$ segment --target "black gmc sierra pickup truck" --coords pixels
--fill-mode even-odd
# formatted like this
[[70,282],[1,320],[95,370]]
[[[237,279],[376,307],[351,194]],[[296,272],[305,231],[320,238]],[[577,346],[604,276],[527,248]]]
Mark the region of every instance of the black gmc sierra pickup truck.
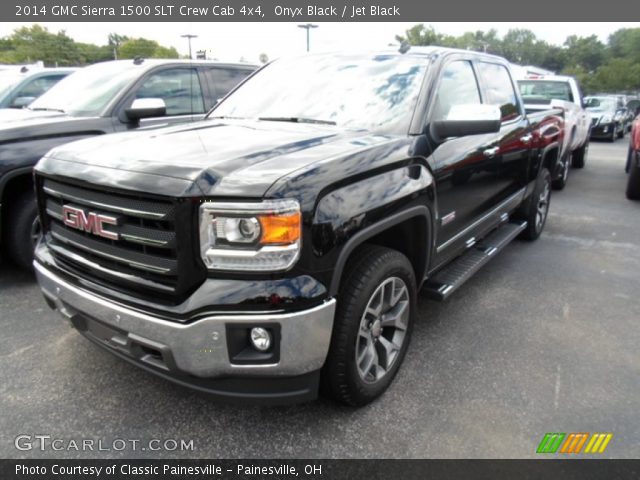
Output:
[[52,149],[35,167],[35,180],[43,233],[35,254],[35,270],[46,300],[90,340],[134,364],[180,384],[223,397],[277,403],[315,399],[319,390],[348,405],[363,405],[383,393],[393,379],[405,355],[416,316],[416,297],[419,291],[437,300],[445,299],[513,238],[537,239],[545,224],[550,201],[550,171],[556,167],[564,120],[553,113],[528,119],[507,62],[492,55],[437,48],[413,48],[408,51],[361,54],[312,55],[274,61],[244,82],[209,114],[208,119],[194,124],[94,138]]
[[203,119],[206,113],[215,103],[255,70],[255,66],[247,64],[231,64],[203,61],[138,59],[104,62],[81,69],[58,83],[26,109],[0,110],[0,243],[10,258],[22,267],[30,268],[33,258],[33,242],[39,235],[32,180],[32,170],[37,161],[50,149],[68,142],[93,136],[145,127],[154,127]]

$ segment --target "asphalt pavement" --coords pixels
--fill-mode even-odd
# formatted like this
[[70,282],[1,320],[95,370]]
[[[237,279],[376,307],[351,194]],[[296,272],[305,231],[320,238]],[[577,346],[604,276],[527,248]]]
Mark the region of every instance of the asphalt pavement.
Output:
[[[585,169],[571,171],[566,190],[553,193],[547,228],[536,243],[515,241],[444,303],[420,299],[419,318],[404,365],[389,391],[379,400],[361,410],[343,407],[326,400],[290,407],[226,406],[157,378],[95,347],[48,309],[33,278],[4,262],[0,267],[0,458],[78,457],[99,458],[119,457],[290,458],[531,458],[546,432],[611,432],[614,436],[602,457],[637,458],[640,452],[640,203],[625,199],[627,140],[612,144],[592,142]],[[193,450],[150,451],[149,439],[192,442]],[[39,450],[34,435],[49,435],[62,450]],[[86,439],[102,442],[103,451],[78,451],[72,446]],[[31,438],[33,449],[20,451],[15,445],[17,436],[23,449]]]

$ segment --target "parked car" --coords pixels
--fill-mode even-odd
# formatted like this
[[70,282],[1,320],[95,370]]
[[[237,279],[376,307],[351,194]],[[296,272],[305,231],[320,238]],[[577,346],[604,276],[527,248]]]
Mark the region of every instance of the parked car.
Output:
[[321,377],[326,394],[349,405],[364,405],[386,391],[404,358],[415,319],[417,290],[443,301],[517,236],[534,241],[542,232],[549,208],[551,181],[563,135],[563,119],[553,111],[527,116],[507,61],[498,56],[436,47],[362,54],[320,54],[277,60],[264,67],[220,103],[203,122],[151,131],[144,130],[89,139],[54,148],[37,164],[35,178],[43,236],[36,249],[35,271],[48,304],[62,313],[80,332],[105,349],[166,379],[226,398],[279,403],[315,399]]
[[630,142],[627,160],[626,170],[628,174],[627,188],[626,191],[627,198],[634,200],[640,200],[640,115],[638,115],[633,123],[632,129],[630,137]]
[[58,83],[26,109],[16,110],[0,110],[0,229],[3,248],[21,267],[30,268],[32,262],[34,242],[39,234],[31,175],[33,166],[51,148],[73,140],[144,127],[154,127],[202,119],[207,111],[221,98],[255,70],[255,66],[244,64],[225,64],[205,61],[153,60],[136,59],[100,63],[82,69]]
[[592,123],[591,130],[591,138],[603,138],[613,142],[618,138],[623,138],[628,128],[627,124],[629,121],[628,110],[617,96],[590,96],[585,98],[585,107],[590,114]]
[[20,69],[0,71],[0,108],[24,108],[30,104],[61,80],[76,70],[72,68],[50,68],[36,69],[25,67]]
[[553,178],[553,188],[560,189],[565,187],[569,172],[569,167],[582,168],[584,167],[588,151],[591,126],[591,116],[583,106],[583,97],[576,79],[569,76],[545,75],[529,75],[524,79],[520,79],[518,83],[527,112],[534,112],[546,109],[553,105],[563,107],[566,133],[563,151],[561,155],[562,168],[557,178]]

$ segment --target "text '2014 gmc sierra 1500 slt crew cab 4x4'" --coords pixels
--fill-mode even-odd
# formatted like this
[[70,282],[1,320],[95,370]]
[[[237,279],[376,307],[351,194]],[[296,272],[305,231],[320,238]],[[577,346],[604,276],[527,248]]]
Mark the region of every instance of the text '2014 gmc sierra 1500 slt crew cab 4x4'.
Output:
[[380,395],[392,381],[406,353],[416,314],[417,291],[442,301],[518,234],[532,241],[542,233],[549,206],[550,184],[563,134],[562,118],[551,114],[532,122],[527,116],[507,62],[492,55],[437,48],[417,48],[402,52],[314,55],[273,61],[247,80],[213,110],[207,120],[189,125],[85,140],[53,149],[37,164],[35,179],[44,236],[36,249],[35,270],[46,300],[86,337],[124,359],[175,382],[225,397],[267,402],[295,402],[315,398],[320,388],[335,400],[362,406]]

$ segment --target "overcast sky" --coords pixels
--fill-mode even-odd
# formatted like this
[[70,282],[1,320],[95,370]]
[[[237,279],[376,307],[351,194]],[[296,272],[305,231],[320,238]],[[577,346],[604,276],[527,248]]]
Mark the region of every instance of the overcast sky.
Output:
[[[202,22],[182,23],[79,23],[70,22],[66,23],[41,23],[52,32],[63,30],[77,41],[102,45],[107,43],[107,34],[114,32],[132,37],[143,37],[153,39],[166,46],[174,46],[182,55],[188,52],[187,41],[179,36],[188,33],[198,35],[192,42],[193,51],[204,49],[210,51],[209,57],[227,61],[237,61],[242,57],[249,61],[257,61],[260,54],[265,53],[272,59],[284,55],[304,52],[306,46],[305,31],[297,27],[296,23],[206,23]],[[319,27],[311,31],[311,51],[327,51],[378,48],[382,48],[393,42],[396,34],[401,34],[418,22],[406,23],[381,22],[377,23],[319,23]],[[615,30],[626,27],[640,27],[639,22],[615,23],[487,23],[438,22],[430,24],[439,32],[454,35],[458,35],[468,31],[496,29],[502,35],[512,28],[526,28],[532,30],[538,37],[551,43],[561,45],[567,36],[573,34],[584,36],[595,34],[603,41]],[[0,37],[9,35],[17,27],[32,23],[0,23]]]

